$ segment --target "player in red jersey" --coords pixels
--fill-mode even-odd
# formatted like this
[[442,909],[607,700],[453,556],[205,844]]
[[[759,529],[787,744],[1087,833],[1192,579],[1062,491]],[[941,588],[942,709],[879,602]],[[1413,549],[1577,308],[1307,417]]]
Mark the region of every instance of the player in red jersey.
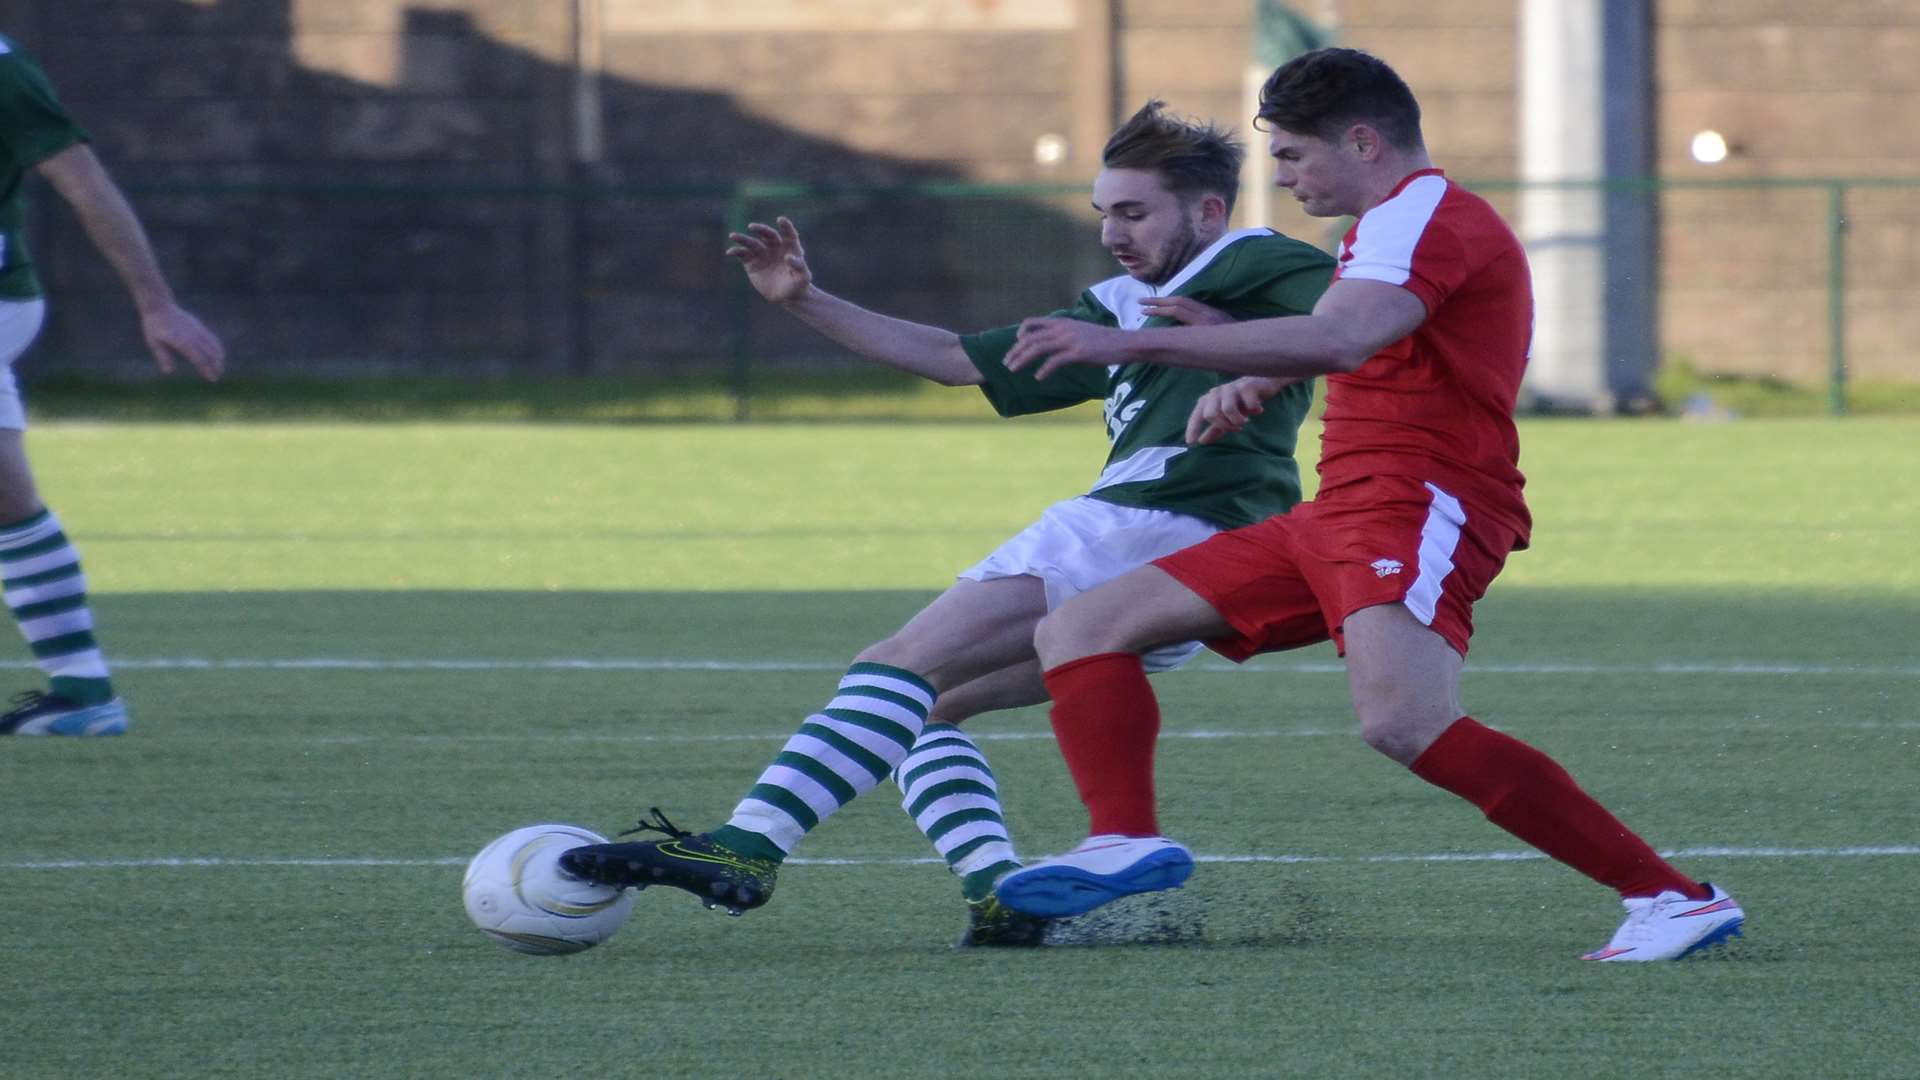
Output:
[[1166,641],[1204,639],[1232,659],[1330,639],[1345,657],[1362,738],[1416,775],[1473,803],[1496,825],[1621,894],[1629,915],[1614,939],[1589,960],[1673,959],[1738,934],[1744,913],[1724,891],[1682,875],[1582,789],[1545,753],[1467,717],[1458,694],[1473,605],[1530,531],[1513,416],[1534,318],[1525,250],[1490,206],[1434,169],[1421,138],[1418,101],[1381,60],[1351,49],[1322,49],[1282,65],[1263,86],[1259,118],[1270,131],[1276,178],[1313,216],[1357,218],[1341,245],[1335,281],[1308,317],[1126,333],[1060,319],[1029,319],[1006,365],[1045,376],[1069,364],[1153,363],[1258,377],[1225,385],[1202,398],[1189,423],[1189,440],[1206,443],[1243,425],[1267,396],[1300,379],[1328,376],[1320,490],[1312,502],[1165,557],[1068,601],[1039,624],[1036,637],[1060,747],[1090,815],[1090,839],[1074,852],[1015,871],[998,885],[1003,904],[1038,915],[1071,915],[1132,893],[1178,886],[1193,869],[1190,852],[1159,834],[1151,768],[1160,715],[1138,654]]

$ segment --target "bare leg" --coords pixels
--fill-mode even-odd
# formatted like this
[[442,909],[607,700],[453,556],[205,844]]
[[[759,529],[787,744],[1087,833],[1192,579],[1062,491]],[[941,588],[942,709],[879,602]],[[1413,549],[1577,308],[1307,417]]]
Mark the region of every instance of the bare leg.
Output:
[[1039,623],[1034,642],[1044,671],[1076,660],[1105,653],[1128,652],[1138,654],[1161,645],[1226,636],[1232,629],[1208,603],[1163,570],[1148,563],[1091,591],[1071,598]]
[[[961,880],[963,895],[970,901],[983,901],[991,892],[993,880],[1018,865],[991,768],[981,748],[955,725],[981,713],[1040,703],[1047,697],[1032,647],[1032,630],[1046,610],[1044,586],[1037,578],[1024,577],[983,583],[963,582],[929,608],[891,638],[862,653],[862,659],[910,657],[954,639],[955,628],[972,641],[965,651],[976,656],[1014,657],[1013,661],[946,688],[938,697],[920,736],[893,774],[902,794],[902,807]],[[969,944],[1006,944],[998,939],[1011,930],[982,908],[973,912]],[[994,606],[997,616],[990,620],[972,615],[962,627],[942,616],[979,610],[977,586],[996,586],[989,592],[1008,601]],[[1033,944],[1039,929],[1036,924],[1010,928],[1021,944]],[[963,662],[938,665],[945,673],[969,670]]]
[[1437,633],[1419,622],[1403,604],[1393,603],[1366,608],[1347,616],[1344,627],[1349,685],[1363,738],[1368,744],[1402,765],[1409,766],[1463,714],[1459,690],[1463,658]]
[[973,679],[943,692],[929,717],[929,724],[959,725],[972,718],[986,713],[1041,704],[1048,700],[1038,659],[1030,659]]
[[1403,605],[1389,603],[1350,614],[1345,625],[1350,683],[1363,739],[1424,779],[1473,803],[1494,823],[1523,841],[1627,897],[1652,896],[1667,889],[1691,897],[1706,897],[1708,890],[1675,869],[1588,793],[1551,757],[1520,740],[1488,728],[1466,716],[1458,698],[1462,658],[1439,635],[1417,621]]
[[1034,628],[1047,611],[1044,585],[1037,577],[1021,576],[983,581],[959,580],[892,635],[860,652],[857,662],[879,663],[912,672],[942,692],[1032,658]]
[[43,509],[24,448],[24,434],[21,430],[0,428],[0,526],[20,521]]
[[[825,705],[804,720],[738,803],[725,824],[703,836],[589,846],[566,853],[568,872],[613,885],[674,885],[737,913],[766,902],[772,893],[777,866],[808,833],[836,811],[895,773],[921,740],[939,691],[985,678],[974,699],[984,704],[1006,687],[991,675],[1033,661],[1032,629],[1046,611],[1045,589],[1037,577],[1014,577],[985,581],[959,580],[891,636],[860,652]],[[935,799],[953,789],[935,780]]]
[[1045,589],[1037,577],[1014,577],[985,581],[959,580],[891,636],[862,651],[825,707],[808,717],[735,808],[715,838],[733,849],[769,859],[783,858],[804,835],[837,810],[893,773],[918,741],[940,692],[1032,659],[1032,629],[1046,610]]

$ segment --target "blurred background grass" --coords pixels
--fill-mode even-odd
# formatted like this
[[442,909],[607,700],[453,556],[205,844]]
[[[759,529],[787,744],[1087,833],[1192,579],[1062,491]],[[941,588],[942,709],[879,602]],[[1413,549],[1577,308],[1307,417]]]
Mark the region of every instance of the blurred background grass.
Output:
[[[43,418],[151,421],[414,420],[646,423],[751,419],[774,421],[941,421],[997,419],[983,397],[971,388],[948,388],[886,370],[756,373],[744,413],[737,385],[726,378],[443,378],[397,375],[389,377],[267,378],[236,374],[214,385],[189,379],[109,380],[60,375],[32,379],[26,391],[32,415]],[[1698,419],[1827,416],[1832,406],[1829,389],[1761,377],[1702,374],[1678,359],[1663,367],[1656,382],[1657,401],[1642,403],[1648,413]],[[1848,413],[1861,416],[1920,416],[1920,382],[1856,381],[1846,387]],[[1026,421],[1073,420],[1098,404]]]

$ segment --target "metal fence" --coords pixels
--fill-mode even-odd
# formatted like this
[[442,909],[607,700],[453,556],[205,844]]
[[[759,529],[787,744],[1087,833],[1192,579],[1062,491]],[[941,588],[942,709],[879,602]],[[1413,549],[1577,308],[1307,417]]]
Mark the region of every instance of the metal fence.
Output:
[[[179,294],[228,337],[238,370],[258,376],[607,377],[723,384],[744,419],[767,382],[814,377],[827,384],[865,366],[758,300],[722,251],[727,230],[784,213],[800,223],[818,279],[834,292],[886,313],[966,331],[1068,305],[1083,287],[1116,271],[1098,245],[1084,184],[996,185],[942,182],[861,186],[752,182],[731,186],[492,186],[217,184],[134,185],[131,191]],[[1610,183],[1607,189],[1654,200],[1659,223],[1658,351],[1663,359],[1707,374],[1825,386],[1833,412],[1845,411],[1851,379],[1920,381],[1910,344],[1920,338],[1920,309],[1905,294],[1920,265],[1920,178],[1761,178]],[[37,369],[128,379],[150,374],[123,293],[70,217],[41,203],[33,241],[54,302]],[[1512,217],[1522,182],[1469,181]],[[1313,222],[1302,238],[1330,243],[1329,223]]]
[[1813,178],[1755,177],[1724,179],[1658,179],[1560,182],[1478,181],[1469,185],[1495,199],[1541,187],[1599,190],[1618,197],[1655,199],[1659,227],[1658,350],[1665,362],[1685,362],[1709,374],[1802,383],[1824,381],[1831,414],[1846,413],[1851,322],[1868,328],[1867,374],[1882,380],[1920,381],[1920,369],[1903,344],[1920,327],[1904,289],[1888,295],[1883,277],[1871,278],[1848,295],[1849,234],[1863,226],[1884,270],[1902,274],[1920,262],[1920,178]]

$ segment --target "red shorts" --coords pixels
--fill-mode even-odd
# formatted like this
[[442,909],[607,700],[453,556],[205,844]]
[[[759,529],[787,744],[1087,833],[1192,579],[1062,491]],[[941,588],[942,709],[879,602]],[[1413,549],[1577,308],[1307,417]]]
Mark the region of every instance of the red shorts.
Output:
[[1410,477],[1384,476],[1344,485],[1333,496],[1300,504],[1286,514],[1216,536],[1153,562],[1209,603],[1238,634],[1206,643],[1211,649],[1238,662],[1258,653],[1295,648],[1331,639],[1344,656],[1343,623],[1351,612],[1381,604],[1400,603],[1465,656],[1472,631],[1471,609],[1500,570],[1519,536],[1491,520],[1475,520],[1459,501],[1435,485]]

